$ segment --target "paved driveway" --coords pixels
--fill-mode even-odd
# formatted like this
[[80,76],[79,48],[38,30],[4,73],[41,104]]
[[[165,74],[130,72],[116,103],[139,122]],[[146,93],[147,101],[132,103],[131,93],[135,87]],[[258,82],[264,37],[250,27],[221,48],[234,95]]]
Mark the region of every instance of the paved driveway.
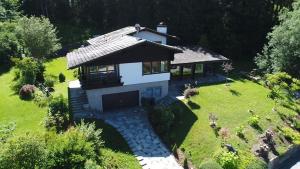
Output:
[[147,118],[146,114],[144,110],[140,108],[133,108],[131,109],[125,110],[106,113],[98,117],[102,119],[107,123],[111,125],[118,130],[125,139],[141,165],[143,169],[183,169],[176,161],[174,157],[165,146],[158,137],[153,130]]

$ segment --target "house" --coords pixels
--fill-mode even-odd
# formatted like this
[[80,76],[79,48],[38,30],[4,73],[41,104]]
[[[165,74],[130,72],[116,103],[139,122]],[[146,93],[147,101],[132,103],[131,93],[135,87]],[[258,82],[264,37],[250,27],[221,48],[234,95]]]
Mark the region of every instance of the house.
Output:
[[151,29],[137,25],[123,28],[94,38],[88,40],[88,45],[73,51],[67,54],[68,69],[78,69],[78,80],[70,82],[69,89],[72,89],[72,98],[78,96],[79,98],[86,97],[84,104],[85,108],[101,112],[113,109],[141,105],[142,98],[152,98],[158,100],[168,95],[170,77],[178,78],[187,75],[194,77],[198,74],[205,74],[213,72],[213,64],[219,63],[227,60],[227,58],[200,48],[189,48],[172,46],[168,45],[169,39],[179,39],[167,33],[167,26],[159,24],[156,31]]

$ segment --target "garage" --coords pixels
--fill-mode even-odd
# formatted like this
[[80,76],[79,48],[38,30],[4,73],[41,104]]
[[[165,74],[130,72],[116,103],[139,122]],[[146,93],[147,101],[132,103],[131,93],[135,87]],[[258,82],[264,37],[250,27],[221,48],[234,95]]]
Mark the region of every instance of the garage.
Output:
[[108,111],[110,110],[124,108],[138,106],[139,104],[139,91],[129,91],[131,92],[127,92],[111,94],[103,95],[102,98],[103,111]]

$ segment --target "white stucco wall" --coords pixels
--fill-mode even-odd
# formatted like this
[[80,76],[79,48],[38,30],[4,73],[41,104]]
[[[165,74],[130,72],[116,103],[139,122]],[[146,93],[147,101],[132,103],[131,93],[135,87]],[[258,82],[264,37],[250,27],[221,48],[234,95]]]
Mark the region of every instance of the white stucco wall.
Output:
[[153,74],[149,75],[143,75],[142,70],[142,62],[137,62],[139,63],[132,63],[120,64],[119,66],[120,76],[122,77],[121,80],[124,84],[125,85],[130,85],[135,84],[146,83],[162,81],[166,81],[170,80],[170,73]]
[[155,42],[156,41],[161,41],[163,45],[164,44],[167,44],[167,38],[164,36],[163,36],[156,34],[146,31],[142,31],[140,32],[133,35],[133,36],[137,37],[151,41]]

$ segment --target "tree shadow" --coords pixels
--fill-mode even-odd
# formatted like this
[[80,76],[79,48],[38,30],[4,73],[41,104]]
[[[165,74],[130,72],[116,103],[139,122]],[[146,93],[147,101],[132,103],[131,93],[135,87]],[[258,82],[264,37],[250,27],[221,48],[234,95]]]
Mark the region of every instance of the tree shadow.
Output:
[[263,129],[258,125],[251,125],[251,127],[258,131],[260,134],[263,133]]
[[193,125],[198,119],[196,115],[191,110],[187,105],[180,101],[176,101],[172,106],[171,104],[171,109],[172,109],[175,115],[174,123],[171,128],[169,135],[170,135],[170,140],[164,140],[164,142],[168,144],[169,147],[172,147],[175,143],[179,148],[181,144],[182,144],[190,130]]
[[235,96],[240,96],[242,94],[236,90],[232,89],[229,89],[230,93]]
[[0,76],[5,73],[9,72],[11,67],[10,65],[6,65],[0,64]]
[[189,99],[187,103],[190,107],[190,108],[194,110],[195,109],[199,109],[202,107],[200,105],[190,100]]
[[105,147],[117,152],[128,153],[133,154],[127,143],[120,133],[114,128],[106,123],[102,120],[94,119],[85,119],[85,123],[86,122],[92,123],[95,122],[95,124],[97,129],[102,129],[101,138],[104,141],[104,145]]
[[237,135],[238,137],[246,143],[248,143],[248,139],[246,138],[244,134],[239,134],[241,135]]

